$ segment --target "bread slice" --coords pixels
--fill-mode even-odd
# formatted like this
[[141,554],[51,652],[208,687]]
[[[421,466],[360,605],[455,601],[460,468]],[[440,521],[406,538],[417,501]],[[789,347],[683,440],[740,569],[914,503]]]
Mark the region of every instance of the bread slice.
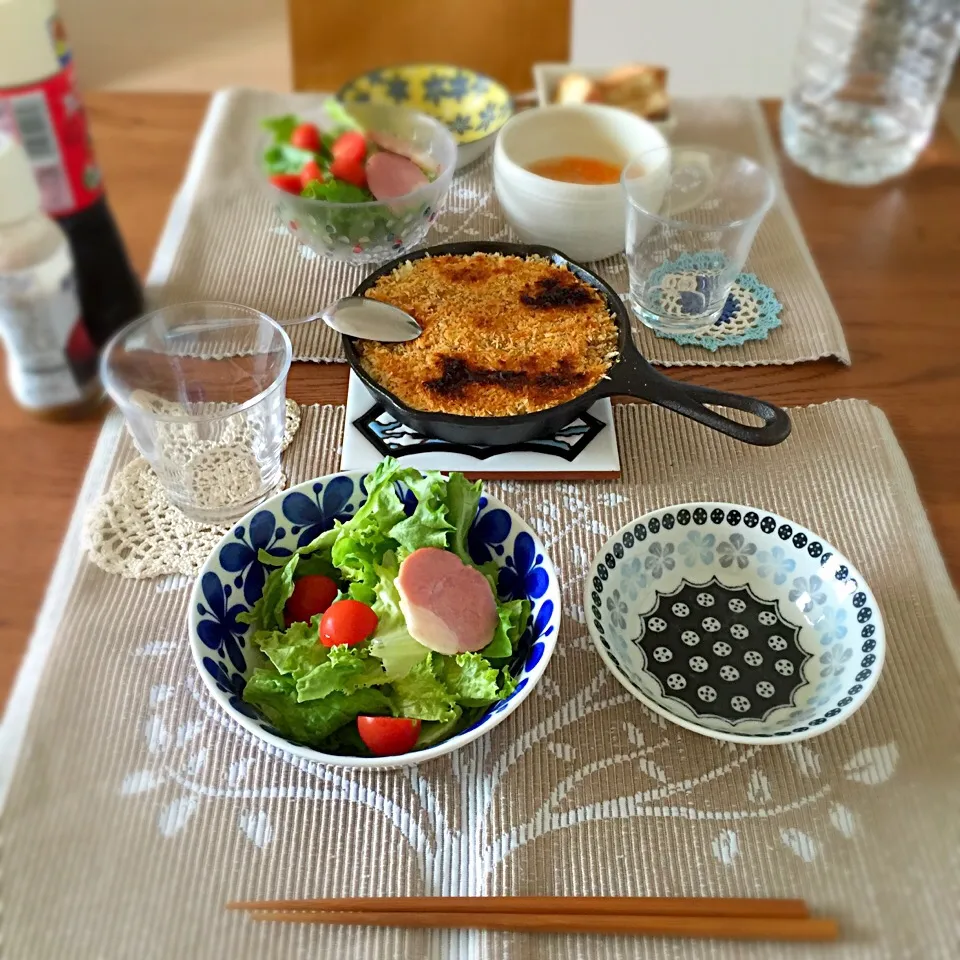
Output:
[[575,104],[593,102],[601,102],[602,98],[599,91],[598,84],[584,75],[576,73],[571,73],[563,76],[558,84],[554,98],[554,102],[558,104]]
[[665,119],[669,111],[669,99],[666,92],[667,71],[664,67],[637,64],[624,66],[612,71],[595,83],[603,102],[630,110],[650,120]]

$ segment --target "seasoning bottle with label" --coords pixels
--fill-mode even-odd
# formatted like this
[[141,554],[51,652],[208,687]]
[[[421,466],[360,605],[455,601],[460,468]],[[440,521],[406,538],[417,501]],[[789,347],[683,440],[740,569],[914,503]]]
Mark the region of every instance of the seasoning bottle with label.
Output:
[[121,327],[143,311],[142,293],[106,199],[76,82],[72,53],[53,0],[0,0],[0,133],[6,133],[21,142],[29,158],[46,213],[54,217],[66,233],[74,259],[79,296],[87,332],[98,349]]
[[8,383],[17,402],[29,411],[51,418],[71,418],[98,404],[103,394],[97,377],[97,352],[83,324],[71,251],[64,230],[42,211],[40,194],[24,149],[10,137],[0,133],[0,335],[6,350]]

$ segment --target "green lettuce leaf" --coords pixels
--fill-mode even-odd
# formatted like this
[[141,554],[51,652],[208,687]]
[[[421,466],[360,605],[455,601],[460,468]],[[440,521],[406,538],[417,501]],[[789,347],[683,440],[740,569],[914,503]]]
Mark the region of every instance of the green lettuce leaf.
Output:
[[354,720],[359,715],[390,715],[390,704],[382,690],[371,688],[361,688],[350,694],[334,692],[321,699],[301,703],[297,701],[296,684],[292,677],[283,676],[268,668],[259,668],[248,679],[243,696],[244,700],[260,710],[279,732],[293,740],[318,748],[323,740]]
[[462,473],[452,473],[447,480],[446,489],[447,518],[453,529],[449,549],[453,552],[466,564],[474,565],[468,549],[468,535],[477,513],[482,489],[482,480],[471,484]]
[[297,698],[300,703],[323,698],[334,692],[349,694],[359,689],[383,684],[387,679],[382,662],[369,654],[368,650],[358,646],[337,645],[329,648],[326,660],[298,676],[296,683]]
[[443,721],[424,721],[421,726],[421,730],[416,743],[415,749],[420,749],[432,746],[447,739],[459,730],[463,722],[463,714],[458,706],[450,719]]
[[394,715],[432,721],[448,721],[459,715],[459,709],[452,694],[436,675],[432,655],[428,655],[425,659],[418,663],[402,678],[391,683],[390,702]]
[[500,671],[494,667],[482,656],[476,653],[465,653],[457,655],[439,658],[438,670],[446,687],[457,702],[466,706],[482,706],[500,699]]
[[316,745],[316,748],[325,753],[356,757],[368,757],[374,755],[360,738],[356,723],[349,723],[342,726]]
[[[339,535],[339,526],[335,520],[335,526],[319,535],[312,541],[294,551],[299,557],[304,557],[319,553],[329,554],[333,544]],[[281,556],[273,554],[261,548],[258,552],[258,559],[260,563],[269,566],[282,566],[289,560],[289,556]]]
[[264,152],[263,159],[263,166],[266,173],[271,174],[299,173],[306,162],[317,159],[312,151],[299,148],[287,143],[270,145]]
[[258,631],[251,636],[251,642],[263,652],[281,674],[293,676],[295,680],[328,660],[328,649],[318,642],[318,631],[319,615],[309,623],[293,623],[288,630]]
[[417,506],[412,514],[396,523],[390,528],[389,535],[400,546],[403,557],[422,547],[446,548],[453,527],[447,518],[448,509],[445,501],[447,486],[445,478],[434,470],[422,475],[414,469],[406,469],[398,476],[417,498]]
[[328,98],[324,103],[324,110],[337,132],[355,131],[365,133],[365,129],[348,111],[343,103],[333,98]]
[[391,528],[405,518],[404,505],[397,493],[395,483],[405,472],[394,458],[386,458],[364,479],[368,495],[366,502],[358,508],[354,515],[339,528],[342,536],[350,537],[363,544],[379,548],[378,559],[392,546],[389,542]]
[[[299,561],[295,564],[293,576],[294,582],[304,576],[319,574],[325,575],[336,581],[341,580],[341,574],[333,562],[331,555],[331,548],[338,535],[337,529],[332,529],[320,535],[312,541],[294,552],[294,556],[299,557]],[[289,556],[278,556],[260,548],[258,552],[258,561],[265,566],[272,567],[286,566],[293,559]]]
[[261,126],[265,129],[271,132],[276,143],[289,143],[293,131],[298,124],[298,118],[293,113],[279,116],[267,118],[261,121]]
[[368,190],[340,180],[331,179],[322,181],[312,180],[301,191],[301,196],[337,203],[346,203],[369,202],[375,199],[372,193]]
[[484,564],[475,563],[469,553],[468,536],[478,511],[482,488],[482,482],[471,483],[460,473],[452,473],[447,480],[446,502],[447,506],[447,517],[454,530],[448,547],[466,564],[473,566],[485,575],[496,598],[497,592],[497,581],[499,569],[495,561],[491,560]]
[[520,638],[528,622],[531,606],[526,598],[505,602],[498,601],[499,622],[492,640],[482,651],[485,658],[492,660],[500,660],[510,658],[515,651]]
[[248,612],[243,612],[237,615],[237,621],[253,625],[258,630],[285,630],[284,608],[294,589],[294,577],[300,558],[299,554],[294,554],[288,558],[284,558],[283,566],[274,570],[267,576],[261,597]]
[[340,572],[341,576],[350,582],[347,592],[349,597],[372,606],[376,598],[375,586],[377,582],[375,550],[348,536],[342,536],[334,545],[332,552],[332,561]]
[[440,662],[436,667],[445,685],[457,702],[465,707],[483,707],[509,696],[515,688],[516,682],[507,668],[499,669],[488,662],[485,657],[477,653],[465,653],[454,656],[439,658]]
[[317,553],[309,556],[302,556],[296,569],[294,578],[295,582],[305,576],[322,575],[338,582],[341,578],[340,571],[333,563],[329,553]]

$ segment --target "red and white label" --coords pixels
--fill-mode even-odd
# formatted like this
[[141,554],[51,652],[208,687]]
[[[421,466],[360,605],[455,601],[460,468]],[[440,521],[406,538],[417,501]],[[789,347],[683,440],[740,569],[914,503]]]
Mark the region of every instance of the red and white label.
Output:
[[73,65],[69,61],[60,72],[37,83],[17,88],[0,90],[0,129],[21,141],[30,159],[41,191],[43,206],[48,214],[60,216],[83,210],[97,200],[103,193],[101,174],[95,160],[82,103],[76,88]]

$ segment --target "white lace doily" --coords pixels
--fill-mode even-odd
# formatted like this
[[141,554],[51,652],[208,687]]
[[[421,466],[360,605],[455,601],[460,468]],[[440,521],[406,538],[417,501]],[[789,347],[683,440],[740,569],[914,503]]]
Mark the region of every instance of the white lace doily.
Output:
[[[87,553],[93,563],[106,572],[130,578],[140,579],[177,574],[193,574],[199,569],[229,525],[209,525],[190,519],[168,501],[160,481],[145,459],[138,457],[119,471],[114,477],[108,490],[92,507],[87,517],[85,532]],[[288,447],[300,425],[300,410],[294,401],[287,399],[283,448]],[[218,465],[216,473],[222,477],[222,468]],[[281,477],[280,489],[286,480]]]

